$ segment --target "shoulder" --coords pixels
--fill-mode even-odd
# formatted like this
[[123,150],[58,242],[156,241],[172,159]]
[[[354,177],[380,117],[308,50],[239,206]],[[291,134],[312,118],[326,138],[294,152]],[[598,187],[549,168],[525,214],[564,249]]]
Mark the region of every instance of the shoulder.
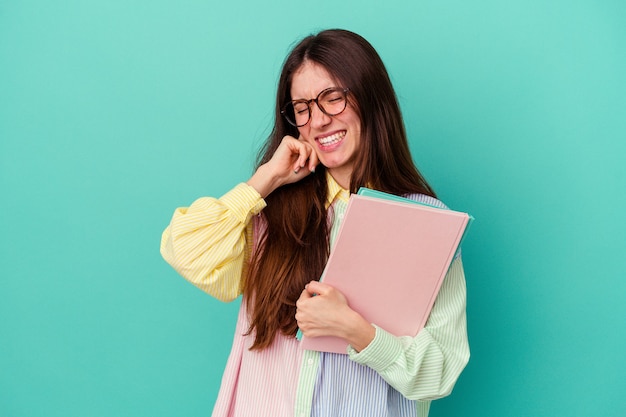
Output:
[[418,202],[424,204],[432,206],[437,208],[448,209],[448,207],[441,201],[434,197],[429,196],[424,194],[415,193],[413,194],[408,194],[404,196],[404,197]]

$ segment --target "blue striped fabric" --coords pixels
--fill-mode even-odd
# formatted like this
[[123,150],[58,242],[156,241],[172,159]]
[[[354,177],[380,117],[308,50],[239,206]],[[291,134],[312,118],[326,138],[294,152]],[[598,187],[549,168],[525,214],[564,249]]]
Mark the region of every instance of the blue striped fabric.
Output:
[[313,401],[311,417],[328,417],[332,416],[351,417],[417,417],[417,408],[415,402],[407,399],[394,389],[375,371],[371,368],[351,361],[347,355],[328,353],[321,353],[319,369]]

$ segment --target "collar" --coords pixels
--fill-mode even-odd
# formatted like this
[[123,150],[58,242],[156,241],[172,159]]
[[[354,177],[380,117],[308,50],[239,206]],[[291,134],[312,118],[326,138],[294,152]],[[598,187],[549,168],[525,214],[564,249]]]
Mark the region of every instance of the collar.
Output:
[[350,195],[349,191],[341,187],[330,174],[326,170],[326,176],[328,192],[327,196],[326,209],[337,199],[347,203]]

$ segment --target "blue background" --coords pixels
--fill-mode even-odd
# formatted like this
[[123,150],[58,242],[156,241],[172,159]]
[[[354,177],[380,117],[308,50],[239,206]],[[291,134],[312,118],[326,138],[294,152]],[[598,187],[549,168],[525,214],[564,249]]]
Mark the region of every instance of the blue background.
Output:
[[184,281],[159,257],[159,238],[175,207],[188,205],[200,195],[218,196],[250,175],[256,151],[270,131],[275,86],[282,61],[294,41],[321,28],[340,27],[361,33],[377,48],[388,68],[400,99],[415,160],[447,205],[477,217],[464,246],[472,359],[451,396],[434,404],[430,416],[626,416],[625,248],[626,122],[626,3],[620,0],[390,1],[241,2],[167,1],[0,0],[0,416],[207,416],[213,406],[230,346],[238,305],[219,303]]

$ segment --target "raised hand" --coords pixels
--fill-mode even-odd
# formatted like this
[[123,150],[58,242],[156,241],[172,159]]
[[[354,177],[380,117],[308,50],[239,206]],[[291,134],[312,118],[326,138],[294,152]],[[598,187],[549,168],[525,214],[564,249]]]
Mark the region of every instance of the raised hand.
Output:
[[314,150],[310,145],[291,136],[285,136],[282,140],[271,159],[265,164],[259,167],[255,173],[247,183],[258,191],[260,195],[264,198],[277,188],[283,185],[296,182],[302,179],[314,171],[319,162],[318,157]]

